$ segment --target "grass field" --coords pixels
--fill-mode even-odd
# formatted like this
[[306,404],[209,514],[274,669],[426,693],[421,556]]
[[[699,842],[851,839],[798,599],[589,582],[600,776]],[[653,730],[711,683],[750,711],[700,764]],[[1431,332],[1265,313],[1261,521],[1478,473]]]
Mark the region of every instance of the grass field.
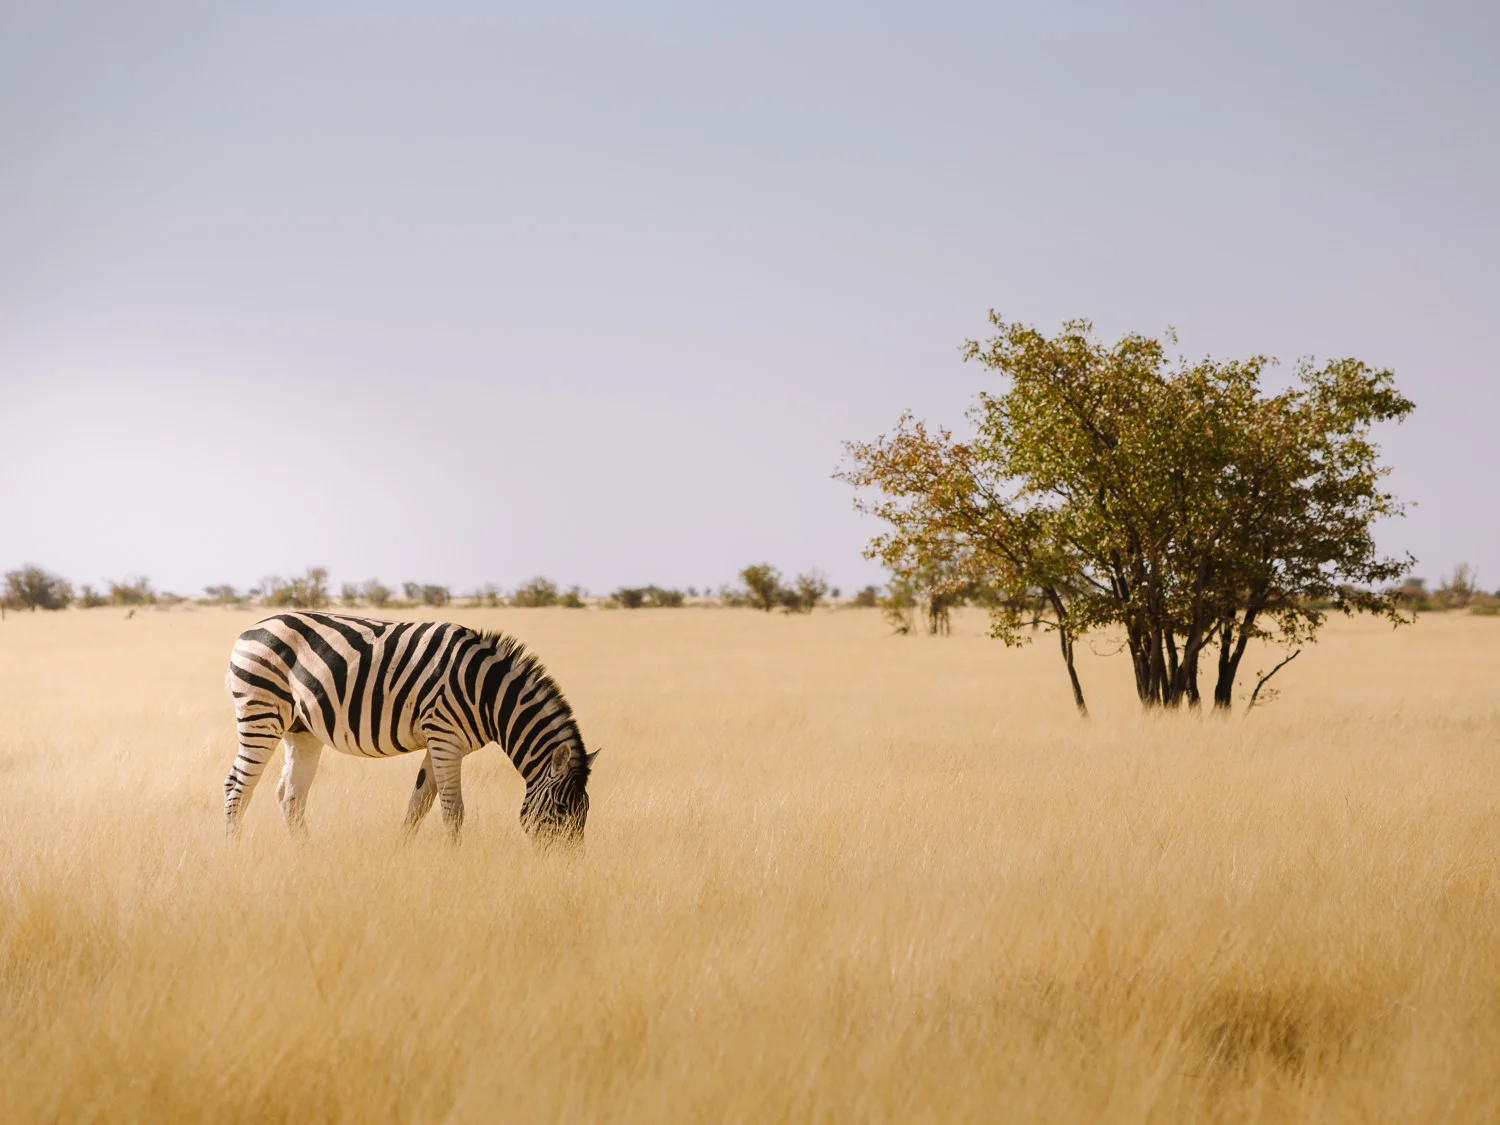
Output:
[[233,847],[222,838],[221,784],[233,754],[233,722],[222,680],[231,639],[260,613],[220,610],[104,611],[10,616],[0,627],[0,1096],[6,1121],[1222,1121],[1297,1119],[1324,1121],[1500,1121],[1500,620],[1432,616],[1399,633],[1372,622],[1339,623],[1276,680],[1283,698],[1247,717],[1141,716],[1120,657],[1081,662],[1094,718],[1077,720],[1053,646],[1013,652],[982,636],[982,617],[960,616],[951,639],[890,637],[876,613],[842,610],[795,619],[743,611],[453,611],[454,620],[517,632],[537,650],[572,698],[589,744],[599,747],[586,849],[576,857],[534,851],[517,827],[520,779],[493,747],[466,763],[467,822],[461,847],[448,845],[435,818],[406,846],[397,831],[418,763],[325,758],[309,804],[310,838],[289,840],[274,800],[275,762]]

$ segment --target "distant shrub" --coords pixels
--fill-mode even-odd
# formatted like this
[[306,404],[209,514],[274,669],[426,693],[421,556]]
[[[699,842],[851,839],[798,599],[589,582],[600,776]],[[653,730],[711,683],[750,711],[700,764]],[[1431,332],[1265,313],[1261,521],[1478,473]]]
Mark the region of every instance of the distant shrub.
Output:
[[269,578],[263,583],[262,598],[266,606],[276,608],[318,609],[327,606],[330,600],[327,583],[328,571],[321,567],[311,567],[301,576],[288,579]]
[[728,608],[740,608],[750,605],[750,598],[746,591],[724,584],[719,587],[716,595],[720,604]]
[[408,582],[403,584],[403,590],[407,601],[414,604],[436,607],[440,607],[449,603],[450,593],[448,587],[437,585]]
[[392,597],[392,591],[377,580],[371,579],[362,584],[359,591],[361,599],[366,603],[375,608],[383,608],[389,605]]
[[535,608],[553,606],[558,602],[559,596],[557,586],[551,580],[541,576],[537,576],[518,588],[511,598],[511,604],[518,607]]
[[495,608],[503,604],[504,599],[500,588],[494,583],[486,583],[475,591],[471,597],[471,603],[474,607]]
[[1495,616],[1500,615],[1500,590],[1493,594],[1489,594],[1481,592],[1474,594],[1468,604],[1468,609],[1471,614],[1483,616]]
[[146,577],[138,576],[122,582],[108,581],[109,592],[108,597],[109,602],[116,605],[135,606],[154,604],[157,596]]
[[40,609],[56,611],[63,609],[74,599],[71,584],[61,577],[33,564],[28,564],[18,569],[6,573],[3,600],[8,608],[34,611]]
[[749,565],[742,570],[739,576],[747,591],[746,597],[748,604],[755,608],[768,612],[772,609],[784,603],[780,572],[768,563]]
[[108,599],[96,592],[91,585],[85,584],[80,589],[76,604],[81,608],[94,608],[108,604]]
[[791,612],[808,613],[828,594],[829,588],[825,576],[819,571],[813,570],[798,576],[794,589],[788,592],[791,596],[788,608]]
[[582,598],[582,589],[577,585],[572,585],[559,599],[559,605],[566,608],[585,608],[585,603]]
[[852,605],[856,608],[876,608],[879,602],[879,588],[873,585],[868,585],[855,593],[852,599]]
[[682,591],[657,587],[654,584],[646,587],[636,588],[621,588],[615,591],[611,598],[620,608],[630,609],[645,608],[680,608],[683,604],[684,596]]
[[209,586],[204,588],[204,603],[212,605],[230,605],[238,603],[240,599],[235,588],[230,585],[223,585]]
[[1459,563],[1433,594],[1433,602],[1438,609],[1465,609],[1476,595],[1475,571],[1468,563]]

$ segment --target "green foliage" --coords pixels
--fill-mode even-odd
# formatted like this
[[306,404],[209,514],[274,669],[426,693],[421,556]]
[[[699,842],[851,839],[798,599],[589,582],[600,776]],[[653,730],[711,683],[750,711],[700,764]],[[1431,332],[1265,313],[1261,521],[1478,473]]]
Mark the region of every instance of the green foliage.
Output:
[[371,579],[363,583],[359,591],[360,600],[375,608],[383,608],[389,605],[392,597],[392,591],[377,580]]
[[327,606],[330,600],[327,581],[329,571],[321,567],[311,567],[301,576],[283,580],[274,576],[264,580],[262,584],[262,600],[267,607],[278,608],[318,609]]
[[204,603],[212,605],[230,605],[237,604],[240,600],[236,590],[232,585],[223,584],[204,588]]
[[1428,590],[1426,581],[1419,577],[1411,577],[1388,592],[1407,613],[1467,610],[1472,613],[1487,616],[1496,612],[1490,607],[1500,600],[1500,591],[1493,596],[1479,589],[1475,569],[1467,563],[1459,563],[1435,590]]
[[21,568],[5,573],[3,600],[6,608],[34,610],[40,609],[54,611],[66,608],[74,600],[71,584],[61,577],[33,564],[25,564]]
[[782,603],[781,573],[767,562],[748,566],[742,570],[739,576],[747,591],[746,598],[750,606],[768,612]]
[[573,585],[559,597],[558,603],[562,608],[585,608],[581,586]]
[[94,608],[108,604],[108,599],[95,591],[91,585],[85,583],[80,589],[76,604],[81,608]]
[[857,608],[875,608],[879,603],[879,588],[873,585],[868,585],[855,593],[851,601],[852,607]]
[[559,596],[556,584],[544,577],[538,576],[518,588],[511,599],[511,604],[518,607],[545,607],[557,604]]
[[156,603],[157,595],[146,577],[138,576],[121,582],[107,581],[109,589],[108,600],[112,605],[137,606]]
[[684,597],[680,590],[662,588],[653,585],[639,588],[620,588],[611,595],[611,599],[618,607],[626,609],[649,608],[679,608],[683,605]]
[[1217,644],[1216,704],[1226,707],[1247,642],[1272,635],[1289,644],[1312,640],[1327,611],[1372,611],[1400,621],[1398,599],[1380,588],[1405,572],[1410,561],[1379,556],[1370,526],[1402,508],[1380,484],[1387,472],[1369,435],[1373,424],[1405,418],[1413,405],[1396,391],[1393,376],[1353,360],[1300,364],[1294,388],[1269,396],[1259,381],[1270,360],[1170,362],[1160,340],[1134,335],[1103,346],[1085,321],[1070,322],[1052,339],[991,314],[995,337],[966,345],[965,355],[997,375],[999,387],[981,393],[972,414],[974,437],[962,443],[905,415],[892,436],[850,446],[845,480],[880,495],[860,505],[891,525],[868,549],[898,576],[921,584],[924,573],[939,573],[933,590],[973,584],[988,591],[994,635],[1020,644],[1023,624],[1039,624],[1057,633],[1080,710],[1084,702],[1071,655],[1075,639],[1102,628],[1123,629],[1140,699],[1147,704],[1197,703],[1200,657]]
[[795,586],[779,590],[779,601],[783,608],[792,613],[810,613],[828,593],[828,584],[825,576],[819,571],[813,570],[798,576]]

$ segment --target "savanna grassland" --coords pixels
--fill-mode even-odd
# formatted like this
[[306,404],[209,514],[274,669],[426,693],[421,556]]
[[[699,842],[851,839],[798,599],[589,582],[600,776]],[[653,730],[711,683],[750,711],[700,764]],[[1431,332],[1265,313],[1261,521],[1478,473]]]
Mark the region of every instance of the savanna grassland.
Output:
[[536,851],[520,834],[520,779],[494,747],[465,763],[467,826],[456,849],[433,818],[409,845],[398,830],[418,761],[363,761],[327,753],[309,802],[310,837],[290,840],[275,803],[273,762],[234,846],[223,839],[221,782],[233,755],[233,721],[222,683],[230,642],[259,612],[181,609],[14,614],[0,625],[0,1104],[6,1121],[428,1122],[535,1121],[1480,1121],[1500,1118],[1500,620],[1433,615],[1400,632],[1371,621],[1340,622],[1275,681],[1283,697],[1246,717],[1142,716],[1122,657],[1082,657],[1093,718],[1078,720],[1052,643],[1014,652],[984,637],[981,616],[959,616],[952,638],[894,637],[872,612],[458,610],[452,619],[517,632],[536,649],[570,695],[597,760],[586,848],[577,856]]

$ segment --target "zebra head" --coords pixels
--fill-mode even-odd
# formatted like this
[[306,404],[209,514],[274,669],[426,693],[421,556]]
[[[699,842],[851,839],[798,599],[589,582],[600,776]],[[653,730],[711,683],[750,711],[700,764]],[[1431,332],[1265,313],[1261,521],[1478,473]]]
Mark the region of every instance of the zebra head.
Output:
[[589,807],[586,785],[596,753],[586,753],[577,745],[560,746],[546,767],[535,776],[527,788],[520,812],[521,825],[528,834],[541,841],[581,842]]

